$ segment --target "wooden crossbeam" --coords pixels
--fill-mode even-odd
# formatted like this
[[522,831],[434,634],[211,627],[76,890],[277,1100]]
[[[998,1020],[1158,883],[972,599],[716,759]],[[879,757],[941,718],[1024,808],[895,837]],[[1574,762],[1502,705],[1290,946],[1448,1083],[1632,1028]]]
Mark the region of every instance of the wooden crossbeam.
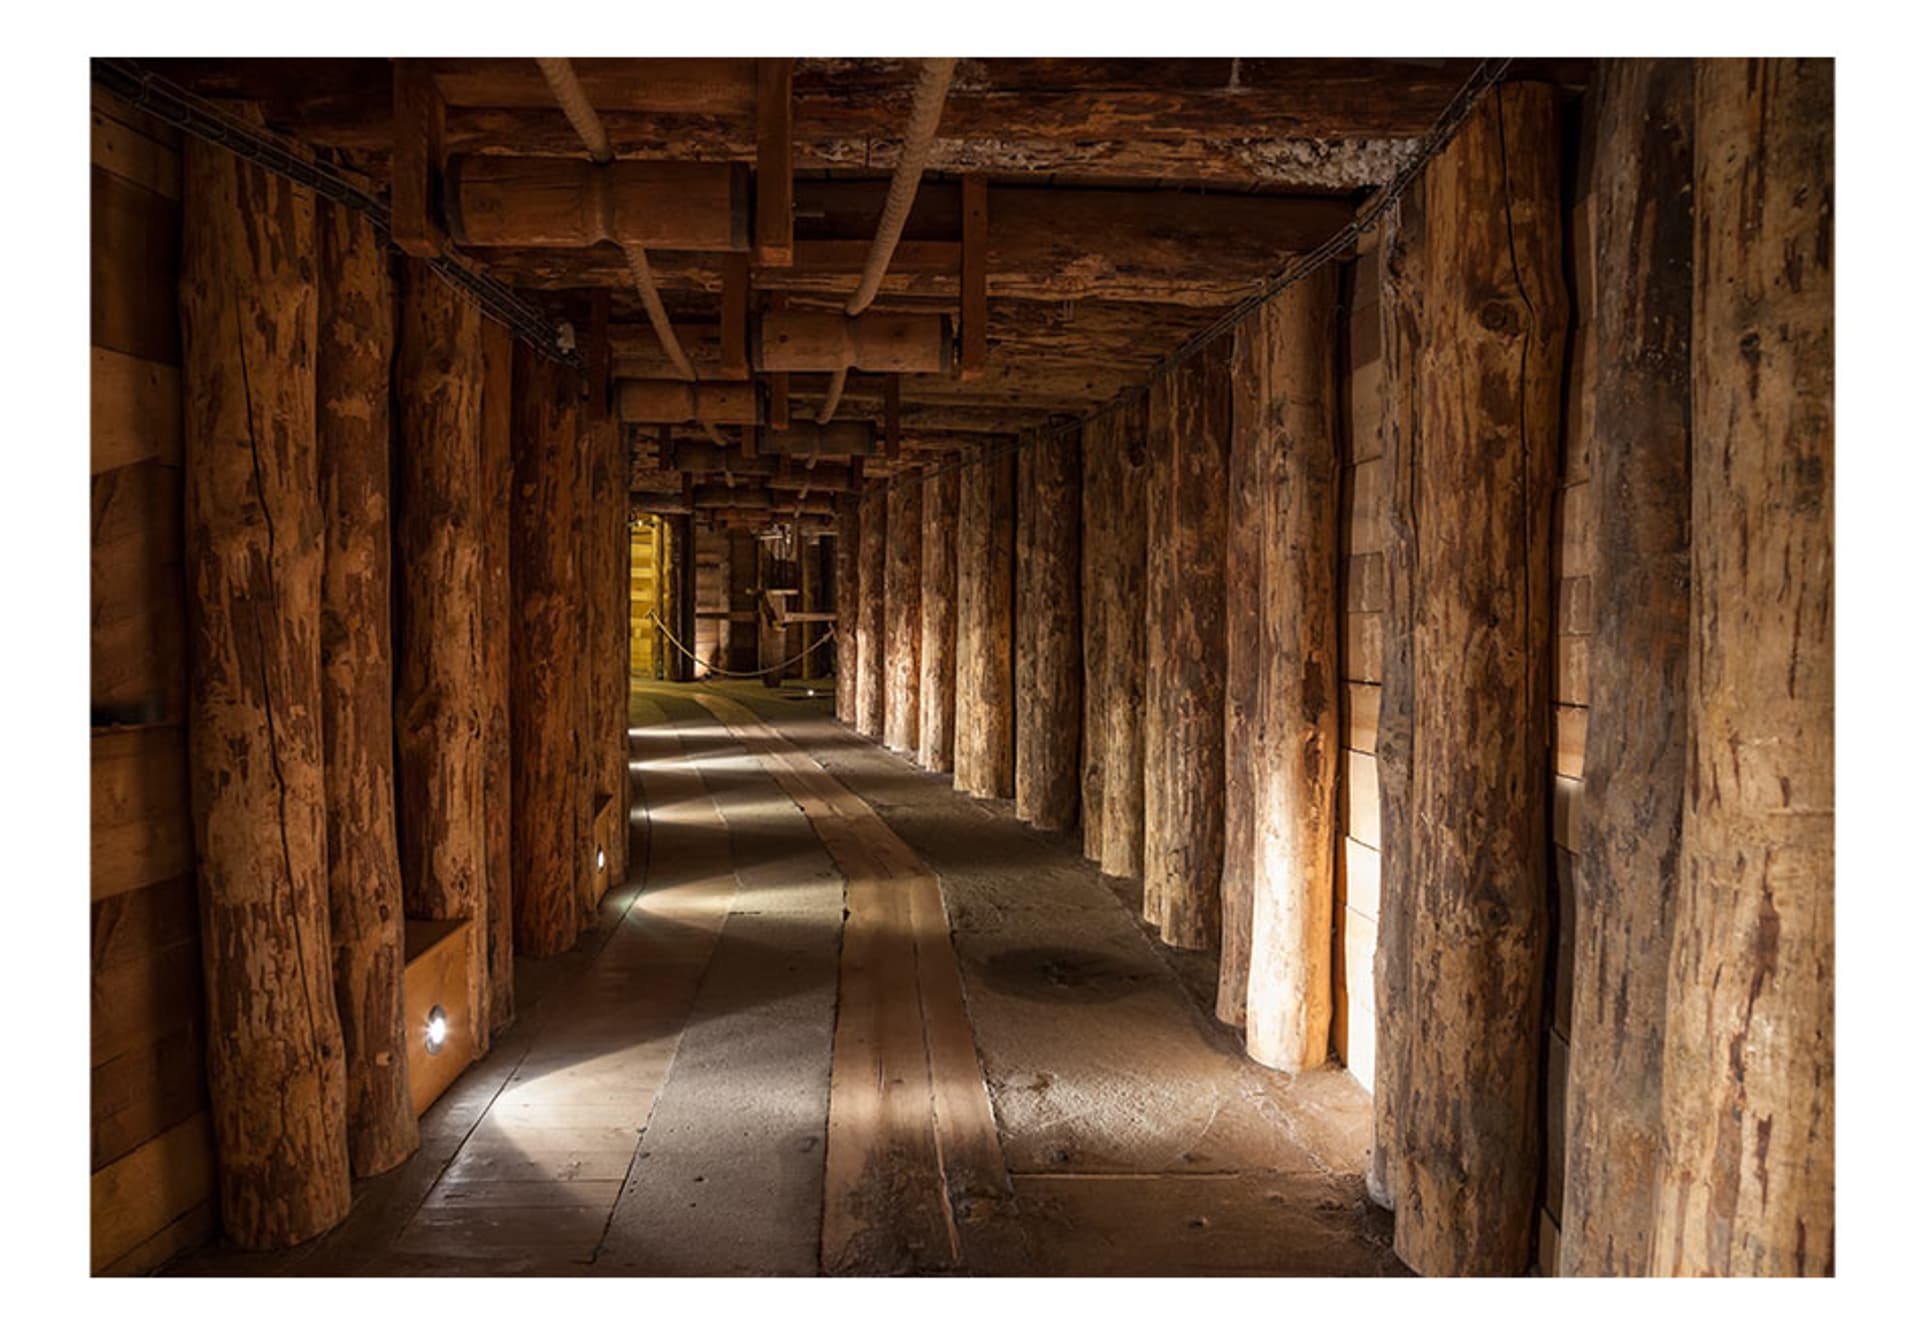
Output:
[[970,174],[962,179],[962,257],[960,379],[973,380],[984,374],[987,354],[987,268],[988,194],[986,178],[978,174]]
[[791,262],[793,247],[793,131],[792,100],[793,60],[777,58],[763,58],[757,61],[754,262],[770,266],[783,266]]

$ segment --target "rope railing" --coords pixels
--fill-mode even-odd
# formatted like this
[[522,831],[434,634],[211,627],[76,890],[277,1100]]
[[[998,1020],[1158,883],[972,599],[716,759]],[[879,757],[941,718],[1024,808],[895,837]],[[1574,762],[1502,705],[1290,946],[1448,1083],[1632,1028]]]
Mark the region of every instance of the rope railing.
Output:
[[721,668],[702,659],[679,640],[653,610],[649,610],[648,617],[672,645],[696,665],[705,668],[710,674],[733,679],[756,679],[780,671],[800,661],[836,637],[836,631],[830,628],[812,644],[782,662],[747,672],[739,672]]

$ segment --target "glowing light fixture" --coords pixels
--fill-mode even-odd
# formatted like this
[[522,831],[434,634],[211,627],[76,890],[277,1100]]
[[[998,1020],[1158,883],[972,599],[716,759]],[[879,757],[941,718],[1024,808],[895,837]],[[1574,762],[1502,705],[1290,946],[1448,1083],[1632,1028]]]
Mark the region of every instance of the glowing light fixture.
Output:
[[449,1019],[443,1007],[436,1005],[430,1009],[426,1026],[425,1047],[428,1054],[437,1055],[445,1046],[449,1030]]
[[596,849],[596,871],[604,871],[606,867],[606,857],[604,849]]

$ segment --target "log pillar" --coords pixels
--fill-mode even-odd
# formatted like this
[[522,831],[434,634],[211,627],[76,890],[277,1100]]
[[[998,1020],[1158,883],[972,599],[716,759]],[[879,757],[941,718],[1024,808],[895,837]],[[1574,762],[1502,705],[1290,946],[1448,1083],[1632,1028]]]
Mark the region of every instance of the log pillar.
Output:
[[885,568],[885,662],[884,742],[889,749],[911,756],[917,753],[919,727],[922,534],[921,515],[924,485],[914,474],[895,474],[887,494],[887,558]]
[[1145,405],[1135,397],[1112,416],[1113,450],[1110,462],[1112,543],[1106,548],[1111,568],[1101,590],[1106,625],[1106,685],[1101,866],[1104,874],[1132,877],[1143,873],[1144,811],[1143,720],[1150,627],[1146,612],[1147,539],[1144,509],[1148,475]]
[[577,664],[585,647],[579,611],[576,524],[580,521],[579,442],[575,375],[518,343],[513,352],[514,501],[511,514],[512,643],[510,653],[512,764],[512,839],[516,948],[533,957],[551,956],[572,946],[581,924],[579,882],[586,870],[579,851],[585,824],[575,747],[584,715]]
[[480,688],[483,741],[483,788],[486,873],[489,899],[487,941],[490,1027],[496,1034],[511,1024],[514,1016],[514,911],[512,845],[510,694],[510,647],[513,610],[510,565],[513,480],[512,423],[513,335],[503,325],[487,319],[481,326],[482,376],[479,436],[482,664]]
[[1661,1158],[1661,1079],[1672,905],[1678,871],[1686,771],[1690,381],[1689,354],[1693,260],[1693,66],[1688,60],[1605,60],[1595,69],[1597,110],[1591,198],[1596,272],[1603,274],[1592,325],[1597,344],[1589,515],[1595,537],[1591,584],[1590,690],[1576,878],[1574,959],[1559,1273],[1570,1275],[1646,1275],[1651,1259],[1654,1192]]
[[1148,636],[1156,643],[1150,686],[1159,699],[1149,709],[1146,863],[1147,898],[1158,907],[1161,936],[1170,945],[1191,950],[1215,946],[1219,931],[1219,886],[1224,833],[1225,561],[1230,420],[1230,344],[1218,340],[1173,373],[1166,389],[1167,419],[1162,531],[1166,544],[1151,547],[1150,569],[1160,588]]
[[416,259],[402,264],[395,385],[398,488],[395,525],[397,641],[394,703],[400,861],[408,915],[424,919],[468,919],[468,999],[472,1055],[479,1057],[490,1045],[490,988],[487,972],[489,898],[485,838],[485,742],[481,704],[486,631],[480,607],[483,559],[479,435],[482,367],[479,311]]
[[1552,602],[1550,539],[1566,309],[1560,220],[1559,125],[1554,90],[1538,84],[1503,84],[1485,99],[1423,176],[1426,288],[1414,411],[1419,482],[1414,500],[1414,745],[1407,1018],[1412,1036],[1401,1130],[1406,1159],[1396,1188],[1395,1251],[1417,1272],[1430,1275],[1519,1274],[1531,1260],[1539,1155],[1538,1070],[1545,954],[1548,709]]
[[[592,822],[604,803],[619,804],[625,767],[624,642],[630,633],[624,596],[631,577],[623,569],[627,470],[618,459],[621,435],[613,422],[594,416],[591,403],[580,414],[589,420],[581,434],[587,452],[588,508],[581,530],[582,597],[587,639],[579,664],[588,701],[581,751],[588,817]],[[583,899],[583,924],[591,919],[601,892],[620,882],[619,848],[612,821],[591,824],[584,852],[588,862]],[[605,857],[604,872],[597,859]]]
[[836,620],[833,659],[835,679],[835,717],[849,727],[857,724],[857,690],[859,665],[858,621],[860,605],[860,501],[856,494],[849,492],[837,498],[833,572]]
[[314,196],[191,136],[183,143],[181,287],[184,498],[190,656],[188,755],[208,1013],[207,1074],[219,1168],[220,1216],[229,1239],[250,1250],[290,1246],[324,1232],[345,1217],[350,1201],[345,1065],[329,949],[321,646],[323,556],[315,398]]
[[884,737],[887,699],[886,670],[888,493],[880,486],[871,484],[859,502],[859,547],[858,574],[859,608],[857,618],[856,653],[857,660],[856,725],[858,730],[876,741]]
[[1081,456],[1081,540],[1079,582],[1082,635],[1081,698],[1081,745],[1079,805],[1082,855],[1097,864],[1101,860],[1105,802],[1107,643],[1113,547],[1120,539],[1111,522],[1113,455],[1118,443],[1116,419],[1110,414],[1094,418],[1083,428]]
[[1148,924],[1158,927],[1165,921],[1165,872],[1154,869],[1167,863],[1166,837],[1169,790],[1175,772],[1169,765],[1169,704],[1174,696],[1169,626],[1175,595],[1176,564],[1172,556],[1171,376],[1163,374],[1149,380],[1144,424],[1147,460],[1144,468],[1142,501],[1146,549],[1151,558],[1145,562],[1146,663],[1140,744],[1143,758],[1142,914]]
[[1668,1163],[1656,1195],[1653,1271],[1663,1274],[1832,1274],[1834,1267],[1834,1167],[1833,150],[1834,68],[1832,60],[1700,60],[1694,83],[1695,294],[1692,315],[1691,633],[1687,691],[1690,752],[1680,877],[1675,897],[1662,1092]]
[[365,217],[334,203],[318,202],[315,213],[319,335],[315,360],[319,486],[325,539],[320,622],[327,858],[333,974],[346,1066],[347,1145],[355,1176],[375,1176],[400,1164],[419,1146],[409,1080],[402,984],[405,965],[404,906],[395,821],[393,768],[389,380],[393,343],[393,304],[386,252]]
[[1081,647],[1079,587],[1080,501],[1080,439],[1078,430],[1042,437],[1019,453],[1020,489],[1016,510],[1021,533],[1019,549],[1025,557],[1016,570],[1020,636],[1015,645],[1015,815],[1042,830],[1071,830],[1078,815],[1081,717]]
[[1331,1025],[1340,735],[1340,460],[1335,425],[1336,272],[1330,265],[1283,291],[1261,311],[1253,331],[1262,463],[1254,470],[1261,508],[1257,582],[1258,696],[1250,711],[1262,750],[1250,767],[1253,847],[1246,1009],[1247,1051],[1263,1064],[1291,1072],[1316,1068],[1327,1058]]
[[1014,791],[1013,702],[1013,578],[1015,457],[1004,449],[990,448],[960,471],[956,577],[955,744],[954,773],[955,789],[980,797],[1009,798]]
[[931,772],[951,772],[954,763],[956,618],[955,605],[959,476],[949,467],[922,481],[922,540],[920,703],[918,763]]

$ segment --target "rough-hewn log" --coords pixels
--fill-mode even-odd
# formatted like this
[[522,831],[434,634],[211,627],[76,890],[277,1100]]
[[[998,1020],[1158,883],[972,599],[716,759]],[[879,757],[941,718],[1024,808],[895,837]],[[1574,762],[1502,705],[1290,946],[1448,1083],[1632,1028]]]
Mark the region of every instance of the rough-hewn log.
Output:
[[887,494],[887,556],[885,570],[886,642],[886,697],[884,709],[884,742],[889,748],[909,755],[917,754],[920,713],[920,665],[922,533],[921,517],[923,487],[916,477],[897,476]]
[[498,1034],[514,1017],[514,911],[512,847],[512,779],[510,715],[510,664],[513,603],[510,568],[513,492],[512,419],[513,335],[503,325],[489,319],[481,325],[482,373],[479,438],[482,664],[480,687],[484,758],[483,792],[489,908],[487,944],[491,1029]]
[[314,197],[216,147],[188,137],[183,147],[181,289],[186,551],[190,608],[189,770],[208,1010],[207,1071],[220,1180],[220,1214],[227,1236],[247,1249],[290,1246],[324,1231],[345,1217],[350,1201],[345,1068],[329,958],[321,667],[322,523],[316,443],[314,376],[317,305],[309,263],[314,241]]
[[[1149,639],[1165,641],[1156,654],[1151,687],[1161,698],[1149,713],[1148,788],[1145,871],[1149,897],[1158,903],[1162,939],[1178,948],[1201,949],[1218,943],[1219,887],[1224,831],[1225,558],[1231,409],[1230,344],[1217,341],[1173,373],[1169,387],[1164,531],[1167,545],[1154,550],[1153,573],[1163,586]],[[1151,730],[1157,717],[1158,745]]]
[[487,1051],[491,1034],[487,964],[489,899],[485,831],[485,740],[481,705],[486,631],[481,606],[483,556],[479,438],[481,376],[480,313],[418,260],[403,264],[395,375],[396,436],[399,459],[395,530],[396,565],[395,746],[400,863],[409,917],[439,920],[467,918],[469,1035],[455,1034],[451,1041],[470,1041],[474,1057]]
[[1145,405],[1135,397],[1112,416],[1113,435],[1111,520],[1115,539],[1109,551],[1112,569],[1103,587],[1107,650],[1101,867],[1110,876],[1138,876],[1143,869],[1144,819],[1143,719],[1147,656],[1145,499],[1147,471]]
[[[626,471],[616,424],[601,418],[583,432],[589,451],[590,509],[582,531],[582,561],[588,640],[581,666],[590,698],[587,733],[583,740],[591,812],[604,800],[618,808],[622,802],[626,767],[626,644],[630,632],[627,600],[631,586],[623,479]],[[624,846],[623,823],[616,819],[610,822],[588,852],[593,868],[605,871],[598,881],[603,891],[622,882]],[[585,899],[590,910],[596,902],[591,893]]]
[[1117,447],[1116,422],[1110,414],[1090,420],[1081,433],[1081,540],[1079,586],[1082,634],[1080,783],[1079,802],[1082,855],[1098,864],[1101,857],[1105,799],[1107,650],[1110,603],[1107,588],[1113,569],[1112,548],[1120,539],[1111,521],[1113,454]]
[[1143,882],[1142,911],[1145,921],[1157,927],[1164,921],[1164,875],[1156,875],[1151,868],[1165,862],[1163,824],[1175,771],[1169,766],[1169,704],[1173,696],[1168,628],[1175,594],[1175,563],[1169,554],[1172,536],[1171,377],[1162,373],[1149,382],[1144,418],[1146,452],[1141,503],[1146,550],[1153,558],[1145,562],[1146,663],[1140,743],[1143,769],[1141,872]]
[[328,877],[333,976],[346,1064],[347,1143],[355,1176],[374,1176],[400,1164],[418,1147],[419,1134],[410,1094],[402,984],[405,962],[403,895],[395,827],[390,572],[389,368],[394,342],[392,294],[385,250],[362,214],[322,201],[316,205],[318,338],[315,362],[319,483],[325,541],[320,628]]
[[767,313],[754,328],[751,349],[753,365],[757,371],[822,372],[856,369],[872,373],[948,373],[952,368],[954,342],[951,322],[946,315],[873,311],[856,316],[821,311],[789,309]]
[[886,668],[888,513],[888,495],[877,483],[861,496],[859,511],[859,605],[856,623],[857,686],[856,691],[856,729],[877,741],[885,735],[887,685]]
[[860,504],[858,495],[846,494],[838,499],[834,543],[834,594],[836,614],[833,660],[835,680],[835,715],[844,725],[853,726],[857,723],[857,690],[859,655],[858,620],[860,605]]
[[604,242],[660,249],[711,252],[745,251],[749,245],[749,174],[743,165],[668,160],[620,161],[605,165],[574,159],[491,156],[454,158],[448,165],[447,225],[452,238],[460,245],[582,247]]
[[1481,104],[1424,176],[1426,277],[1417,392],[1413,650],[1415,681],[1408,1021],[1414,1034],[1401,1130],[1407,1153],[1396,1202],[1395,1246],[1402,1259],[1423,1275],[1518,1274],[1530,1263],[1539,1158],[1538,1070],[1545,947],[1548,709],[1551,620],[1550,531],[1566,312],[1560,220],[1559,125],[1553,89],[1537,84],[1503,84]]
[[1660,1083],[1666,1021],[1667,968],[1685,796],[1690,394],[1689,347],[1692,298],[1693,68],[1688,60],[1610,60],[1599,63],[1591,202],[1596,273],[1604,275],[1592,319],[1596,351],[1589,522],[1594,536],[1588,720],[1585,744],[1574,935],[1559,946],[1575,951],[1559,1271],[1569,1275],[1645,1275],[1651,1260],[1654,1192],[1662,1153]]
[[643,424],[753,425],[761,421],[757,390],[751,382],[731,383],[706,381],[694,382],[668,380],[620,380],[617,385],[617,413],[621,422]]
[[1699,61],[1695,83],[1695,296],[1692,321],[1692,502],[1689,765],[1680,878],[1674,908],[1662,1093],[1668,1158],[1657,1195],[1653,1268],[1658,1274],[1823,1275],[1834,1272],[1833,195],[1834,66],[1832,60]]
[[1079,595],[1080,497],[1080,439],[1077,431],[1043,436],[1021,451],[1017,521],[1022,531],[1019,549],[1026,559],[1015,569],[1021,634],[1015,645],[1015,806],[1018,817],[1043,830],[1071,830],[1078,815],[1081,714],[1081,647]]
[[1257,323],[1262,465],[1256,470],[1262,509],[1258,615],[1260,642],[1256,718],[1262,753],[1251,769],[1254,850],[1246,1011],[1247,1051],[1258,1062],[1290,1072],[1316,1068],[1327,1058],[1332,1009],[1340,694],[1340,458],[1335,426],[1336,274],[1330,266],[1288,288],[1263,309]]
[[514,612],[510,655],[515,943],[521,953],[544,958],[572,945],[581,922],[579,882],[586,869],[580,854],[586,799],[578,790],[577,740],[584,712],[576,665],[584,648],[579,610],[576,527],[580,520],[576,383],[571,373],[516,343],[512,385],[515,479],[512,512],[511,580]]
[[956,574],[959,475],[954,470],[943,470],[922,481],[922,582],[921,589],[919,765],[932,772],[947,772],[953,769],[955,740]]
[[956,789],[980,797],[1007,798],[1014,794],[1013,703],[1013,573],[1015,458],[1009,453],[989,449],[961,469],[956,572],[956,660],[954,781]]

